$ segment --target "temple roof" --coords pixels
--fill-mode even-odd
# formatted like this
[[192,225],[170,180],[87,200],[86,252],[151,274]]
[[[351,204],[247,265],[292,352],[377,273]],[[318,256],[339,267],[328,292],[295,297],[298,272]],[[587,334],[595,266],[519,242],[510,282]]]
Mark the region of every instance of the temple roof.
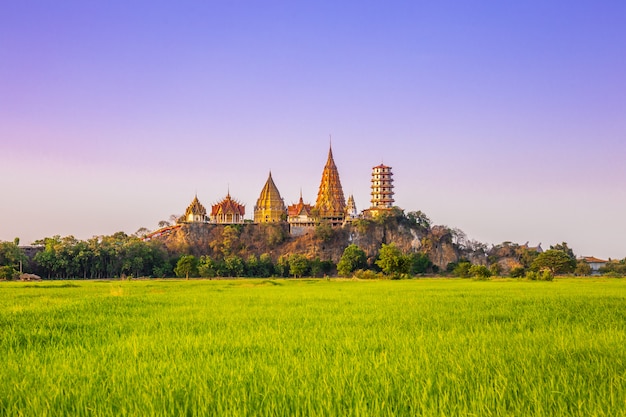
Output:
[[259,198],[257,201],[256,208],[261,209],[272,209],[285,210],[284,202],[281,196],[279,191],[274,182],[270,171],[270,174],[262,190]]
[[221,213],[226,214],[231,214],[229,213],[238,214],[244,217],[245,213],[245,206],[241,204],[236,200],[232,199],[229,192],[228,193],[224,200],[212,206],[211,216],[217,215]]
[[341,217],[345,215],[345,210],[346,206],[345,199],[338,172],[332,153],[332,146],[329,150],[327,162],[324,168],[315,207],[318,211],[321,217]]
[[312,208],[310,204],[305,204],[303,201],[302,194],[300,194],[300,198],[298,204],[293,204],[288,206],[288,216],[293,217],[303,215],[310,216]]
[[196,195],[186,210],[185,215],[185,217],[189,216],[190,214],[194,215],[198,215],[205,216],[206,214],[206,210],[204,206],[200,203]]

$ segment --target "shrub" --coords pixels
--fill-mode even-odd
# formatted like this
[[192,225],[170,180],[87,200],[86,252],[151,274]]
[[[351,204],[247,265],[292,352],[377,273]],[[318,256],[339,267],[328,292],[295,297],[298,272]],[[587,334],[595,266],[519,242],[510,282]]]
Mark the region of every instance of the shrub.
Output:
[[526,274],[526,279],[530,280],[539,281],[553,281],[554,279],[554,274],[548,269],[543,269],[545,270],[537,271],[528,271]]
[[524,277],[526,271],[524,267],[520,266],[515,266],[517,267],[513,267],[510,271],[510,276],[514,278],[520,278]]
[[360,279],[385,279],[386,277],[381,273],[377,273],[371,270],[367,269],[361,269],[354,271],[353,277]]
[[19,276],[19,272],[14,269],[13,267],[7,266],[1,266],[0,269],[0,280],[4,279],[5,280],[10,280],[17,279]]
[[464,262],[459,262],[454,268],[452,271],[453,275],[459,277],[466,278],[470,276],[470,273],[471,263],[466,261],[462,261]]
[[469,275],[477,279],[484,280],[489,279],[491,276],[491,271],[484,265],[472,265],[469,269],[468,274],[469,272]]

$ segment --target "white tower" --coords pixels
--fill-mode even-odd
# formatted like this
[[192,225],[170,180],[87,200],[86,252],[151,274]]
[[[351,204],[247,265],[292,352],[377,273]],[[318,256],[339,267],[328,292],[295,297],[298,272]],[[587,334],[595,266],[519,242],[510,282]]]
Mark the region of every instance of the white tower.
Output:
[[392,168],[382,164],[372,168],[371,193],[372,198],[371,201],[372,205],[371,209],[379,210],[392,209],[394,201],[393,196],[394,195],[393,188]]

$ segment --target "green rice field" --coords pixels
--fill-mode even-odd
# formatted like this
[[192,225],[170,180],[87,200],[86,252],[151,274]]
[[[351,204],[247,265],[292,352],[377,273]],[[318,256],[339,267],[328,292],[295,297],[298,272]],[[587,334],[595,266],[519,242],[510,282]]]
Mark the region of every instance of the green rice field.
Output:
[[626,280],[585,278],[537,282],[506,280],[479,281],[450,279],[421,279],[401,281],[312,280],[221,280],[68,281],[29,283],[0,282],[0,416],[267,416],[570,416],[626,416]]

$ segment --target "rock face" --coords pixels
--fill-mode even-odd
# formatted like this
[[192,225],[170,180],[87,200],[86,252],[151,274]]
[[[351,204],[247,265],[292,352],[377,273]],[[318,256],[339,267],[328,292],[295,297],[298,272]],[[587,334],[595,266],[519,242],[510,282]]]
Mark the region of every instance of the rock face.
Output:
[[43,279],[39,276],[34,274],[23,273],[25,274],[21,274],[19,278],[22,281],[40,281]]
[[370,263],[374,263],[382,244],[394,244],[405,253],[418,252],[426,253],[434,265],[443,270],[449,263],[458,261],[460,257],[459,248],[453,243],[452,235],[447,227],[439,226],[425,228],[412,223],[403,217],[389,217],[384,219],[374,220],[357,220],[341,227],[335,227],[325,224],[315,227],[303,235],[293,236],[289,233],[289,224],[282,223],[223,225],[219,224],[185,224],[169,233],[156,238],[163,241],[168,250],[174,253],[189,253],[197,256],[208,255],[215,259],[235,255],[245,259],[251,255],[259,256],[267,252],[275,262],[280,256],[299,253],[313,259],[330,260],[337,264],[345,248],[353,242],[366,252]]

